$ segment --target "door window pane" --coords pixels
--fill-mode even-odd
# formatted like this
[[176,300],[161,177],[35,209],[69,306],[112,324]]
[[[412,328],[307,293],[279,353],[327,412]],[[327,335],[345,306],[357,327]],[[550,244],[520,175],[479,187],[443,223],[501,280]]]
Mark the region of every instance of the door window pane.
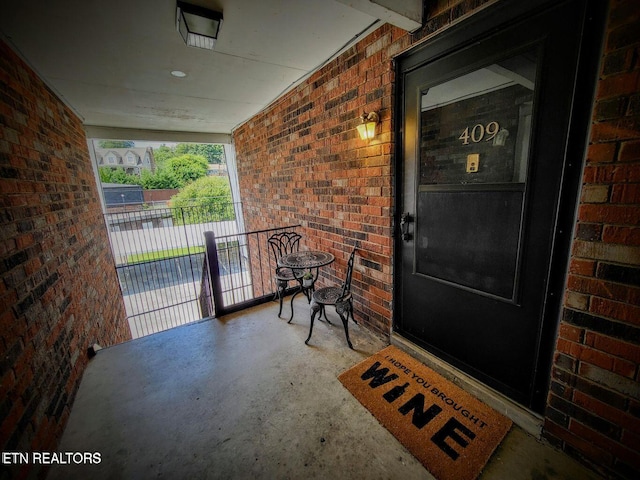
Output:
[[415,261],[416,273],[489,294],[512,302],[517,300],[518,261],[522,232],[521,226],[525,197],[536,71],[536,52],[532,50],[460,76],[423,90],[420,102],[420,157],[416,228]]
[[532,50],[428,88],[422,93],[421,101],[420,185],[429,185],[503,183],[525,183],[528,151],[531,128],[531,119],[536,72],[536,52]]

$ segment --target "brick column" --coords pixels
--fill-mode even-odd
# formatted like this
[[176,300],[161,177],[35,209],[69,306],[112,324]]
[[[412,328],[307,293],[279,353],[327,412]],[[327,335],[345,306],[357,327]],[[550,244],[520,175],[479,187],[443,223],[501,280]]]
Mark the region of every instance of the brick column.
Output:
[[545,426],[546,436],[564,450],[585,459],[603,472],[634,479],[640,469],[640,379],[640,206],[640,73],[639,52],[640,10],[635,1],[612,1],[606,37],[582,192],[572,253],[565,302],[555,357]]

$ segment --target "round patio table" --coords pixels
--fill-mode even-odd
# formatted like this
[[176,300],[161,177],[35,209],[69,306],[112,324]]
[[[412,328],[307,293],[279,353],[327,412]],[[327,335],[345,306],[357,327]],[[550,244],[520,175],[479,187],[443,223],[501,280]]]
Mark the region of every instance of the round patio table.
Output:
[[[291,298],[291,316],[288,323],[292,320],[294,312],[293,307],[293,302],[296,296],[303,291],[309,303],[314,290],[314,286],[318,276],[319,268],[330,264],[336,259],[331,253],[319,251],[299,251],[285,255],[278,260],[278,266],[293,269],[295,277],[299,284],[298,288]],[[310,271],[313,276],[310,285],[305,285],[302,276],[301,272],[306,270]]]

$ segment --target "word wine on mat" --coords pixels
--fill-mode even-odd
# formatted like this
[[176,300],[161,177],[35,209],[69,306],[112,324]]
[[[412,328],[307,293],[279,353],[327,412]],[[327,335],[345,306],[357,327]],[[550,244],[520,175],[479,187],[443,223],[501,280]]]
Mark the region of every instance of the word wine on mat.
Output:
[[511,420],[399,349],[391,345],[342,373],[338,378],[341,382],[425,467],[437,480],[475,480],[511,427]]
[[[468,426],[464,424],[453,415],[431,435],[430,441],[444,453],[453,460],[457,460],[460,455],[460,450],[466,448],[476,437],[476,433],[471,429],[470,424],[479,429],[486,427],[487,423],[433,385],[398,362],[390,358],[390,362],[422,389],[424,393],[420,391],[411,395],[407,395],[407,389],[411,383],[406,381],[394,382],[400,376],[395,373],[389,374],[389,368],[381,367],[381,363],[376,361],[361,375],[361,379],[365,381],[369,380],[369,386],[373,389],[388,386],[381,389],[382,397],[390,404],[398,405],[397,412],[403,416],[407,416],[412,411],[411,422],[416,429],[422,429],[438,416],[446,416],[445,408],[449,408],[468,420]],[[425,409],[425,403],[432,403],[429,407]]]

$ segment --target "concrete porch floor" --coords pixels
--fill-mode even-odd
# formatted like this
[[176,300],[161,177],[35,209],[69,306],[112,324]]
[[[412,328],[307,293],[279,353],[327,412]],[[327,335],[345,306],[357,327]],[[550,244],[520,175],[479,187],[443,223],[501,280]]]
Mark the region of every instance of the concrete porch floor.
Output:
[[[59,451],[66,452],[100,452],[100,465],[53,466],[47,479],[147,479],[152,478],[189,479],[277,479],[324,478],[375,479],[433,479],[427,471],[336,379],[340,373],[386,346],[386,342],[351,322],[350,332],[355,351],[348,349],[340,321],[331,308],[328,313],[333,325],[317,321],[309,347],[304,344],[308,331],[308,306],[304,298],[295,301],[296,314],[291,324],[277,317],[277,303],[271,303],[218,319],[207,320],[151,335],[99,351],[84,374]],[[479,477],[484,480],[596,479],[601,478],[574,460],[539,441],[514,425]],[[288,303],[282,315],[289,312]]]

